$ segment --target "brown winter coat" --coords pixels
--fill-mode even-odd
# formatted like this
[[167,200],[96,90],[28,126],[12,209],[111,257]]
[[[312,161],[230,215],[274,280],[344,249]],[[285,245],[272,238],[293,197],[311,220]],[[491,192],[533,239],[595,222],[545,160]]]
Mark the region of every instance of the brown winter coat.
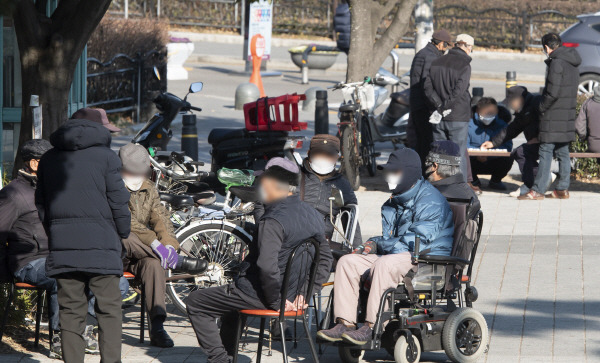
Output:
[[131,232],[136,234],[139,239],[145,244],[149,246],[155,239],[159,241],[164,245],[170,245],[178,249],[180,245],[174,235],[174,230],[169,218],[166,210],[160,201],[160,197],[156,188],[150,181],[146,180],[138,191],[131,191],[129,203],[129,208],[131,212]]

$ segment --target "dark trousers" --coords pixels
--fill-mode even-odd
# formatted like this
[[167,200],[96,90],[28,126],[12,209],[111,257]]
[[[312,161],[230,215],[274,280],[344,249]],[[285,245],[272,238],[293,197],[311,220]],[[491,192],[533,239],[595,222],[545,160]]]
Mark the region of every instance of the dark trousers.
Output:
[[527,188],[531,189],[534,183],[535,176],[538,174],[539,143],[533,144],[523,144],[513,150],[510,157],[517,162],[521,173],[523,182]]
[[466,157],[467,153],[468,131],[468,122],[454,121],[442,121],[438,124],[433,125],[433,138],[435,141],[450,140],[459,145],[460,155],[462,155],[460,168],[465,182],[467,181],[468,171],[468,162]]
[[414,149],[420,156],[423,166],[425,159],[429,152],[431,143],[433,142],[433,136],[432,125],[429,121],[430,113],[428,109],[419,109],[410,111],[407,129],[408,146]]
[[483,162],[478,160],[477,157],[471,157],[470,162],[473,179],[474,183],[478,181],[478,174],[482,174],[491,175],[491,182],[499,183],[506,176],[510,170],[512,166],[513,161],[511,158],[503,157],[488,157],[486,161]]
[[[187,312],[199,343],[208,357],[208,363],[228,363],[235,349],[235,342],[238,317],[238,310],[249,309],[267,309],[260,301],[244,294],[233,285],[197,290],[189,294],[185,301],[187,306]],[[219,331],[216,319],[221,319],[221,327]]]
[[119,276],[113,275],[100,275],[81,272],[71,272],[56,276],[58,291],[58,301],[60,308],[60,321],[62,336],[63,361],[71,363],[83,363],[86,344],[83,335],[85,329],[88,300],[85,292],[89,289],[96,298],[95,309],[99,327],[99,334],[98,339],[102,363],[116,363],[121,361],[122,318],[121,305],[121,294],[119,288]]
[[166,288],[165,271],[160,264],[160,260],[150,247],[146,245],[133,233],[126,239],[121,240],[129,263],[127,270],[139,278],[144,286],[146,308],[149,313],[151,322],[151,329],[160,328],[167,315],[165,302]]

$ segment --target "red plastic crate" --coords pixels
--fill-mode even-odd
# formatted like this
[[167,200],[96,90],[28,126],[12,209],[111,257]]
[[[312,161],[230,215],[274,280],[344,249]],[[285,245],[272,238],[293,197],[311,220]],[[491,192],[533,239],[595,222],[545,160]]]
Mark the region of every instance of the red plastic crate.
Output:
[[257,101],[245,104],[243,108],[244,112],[246,129],[250,131],[298,131],[307,129],[307,122],[298,122],[298,104],[300,100],[305,100],[306,96],[303,94],[299,95],[295,93],[276,97],[269,97],[259,98]]

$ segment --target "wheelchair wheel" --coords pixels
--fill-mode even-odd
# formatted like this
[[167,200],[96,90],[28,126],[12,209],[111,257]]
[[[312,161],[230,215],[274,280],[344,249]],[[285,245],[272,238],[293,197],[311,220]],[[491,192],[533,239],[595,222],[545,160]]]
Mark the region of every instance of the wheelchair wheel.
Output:
[[394,350],[394,358],[396,363],[414,363],[419,362],[421,354],[421,348],[419,340],[413,335],[410,336],[414,344],[413,346],[409,345],[408,341],[405,336],[400,336],[396,342]]
[[463,307],[452,312],[446,321],[442,333],[442,343],[446,354],[453,362],[462,363],[476,362],[487,349],[489,336],[487,324],[482,314],[478,311],[471,308]]
[[357,363],[359,362],[362,355],[363,351],[358,349],[351,349],[345,346],[338,346],[339,357],[343,363]]

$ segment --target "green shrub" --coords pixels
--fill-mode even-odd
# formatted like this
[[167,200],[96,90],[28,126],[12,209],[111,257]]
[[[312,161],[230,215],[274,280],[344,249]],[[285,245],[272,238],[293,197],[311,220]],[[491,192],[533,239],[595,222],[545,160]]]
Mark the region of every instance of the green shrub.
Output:
[[[572,174],[578,178],[587,179],[595,178],[600,176],[600,166],[595,158],[583,158],[574,160],[574,165],[572,170]],[[570,152],[584,152],[588,151],[588,146],[587,141],[581,140],[577,136],[577,140],[571,143],[570,148]],[[582,104],[588,98],[584,95],[579,95],[577,101],[577,113],[579,113]]]

